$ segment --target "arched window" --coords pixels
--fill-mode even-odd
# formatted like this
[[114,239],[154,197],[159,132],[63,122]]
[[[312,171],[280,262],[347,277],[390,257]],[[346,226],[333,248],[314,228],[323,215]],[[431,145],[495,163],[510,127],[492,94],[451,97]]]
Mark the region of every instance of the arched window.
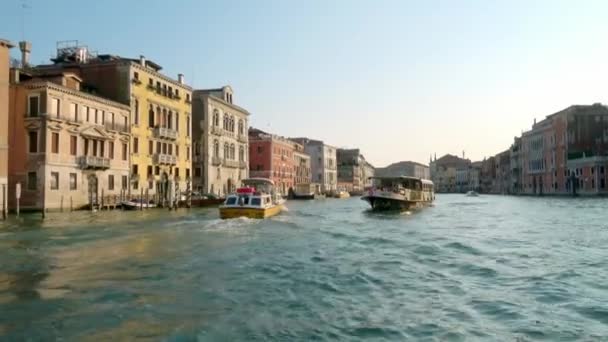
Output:
[[155,120],[154,115],[155,117],[154,109],[152,105],[151,104],[149,108],[148,119],[148,125],[150,128],[154,127],[154,118]]
[[223,123],[223,128],[226,130],[228,130],[228,122],[229,118],[227,114],[224,114]]
[[228,143],[225,143],[224,146],[224,156],[223,154],[224,159],[229,159],[230,153],[230,148]]
[[219,126],[219,119],[220,115],[218,110],[216,109],[215,108],[213,115],[213,123],[215,126]]
[[241,146],[239,148],[239,161],[245,161],[244,156],[244,148],[245,147]]
[[231,160],[235,160],[235,145],[233,144],[231,144],[230,149],[230,158]]
[[244,130],[243,121],[241,118],[238,123],[238,132],[241,136],[242,135],[244,134]]
[[160,123],[160,127],[166,127],[167,121],[167,110],[165,109],[162,110],[162,115]]
[[159,125],[161,121],[161,116],[162,116],[161,112],[161,108],[159,107],[158,107],[156,109],[156,114],[155,121],[154,123],[155,127],[159,126]]
[[234,116],[231,116],[231,121],[230,119],[231,125],[231,132],[234,132],[235,130],[235,120]]
[[214,145],[214,157],[219,157],[219,144],[218,140],[214,140],[213,147]]

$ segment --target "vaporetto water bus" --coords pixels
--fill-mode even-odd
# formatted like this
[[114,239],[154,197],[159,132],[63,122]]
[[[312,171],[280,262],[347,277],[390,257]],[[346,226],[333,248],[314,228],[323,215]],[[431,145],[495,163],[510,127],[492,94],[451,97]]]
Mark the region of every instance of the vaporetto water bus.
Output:
[[368,191],[367,195],[363,196],[362,200],[367,201],[371,206],[373,210],[406,210],[424,207],[432,202],[435,198],[433,181],[414,177],[401,176],[399,177],[369,177],[372,181],[373,185]]
[[220,217],[223,219],[242,217],[263,219],[269,217],[279,214],[283,209],[284,201],[276,191],[272,180],[261,178],[252,178],[242,180],[243,187],[238,188],[236,192],[227,196],[225,202],[219,207]]

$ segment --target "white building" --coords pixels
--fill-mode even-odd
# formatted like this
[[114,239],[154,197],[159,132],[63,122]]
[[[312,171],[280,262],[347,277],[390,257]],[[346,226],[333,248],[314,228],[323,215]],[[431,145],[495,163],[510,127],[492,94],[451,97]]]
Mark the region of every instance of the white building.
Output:
[[248,154],[249,150],[248,141],[248,122],[249,112],[233,103],[233,91],[228,85],[218,89],[198,90],[193,91],[193,144],[194,148],[193,169],[194,173],[193,182],[193,189],[205,193],[212,193],[220,195],[225,195],[235,190],[242,180],[248,177]]
[[325,144],[321,141],[304,138],[293,138],[292,140],[304,146],[304,150],[311,157],[311,168],[312,182],[321,184],[322,191],[326,193],[338,190],[337,189],[337,163],[336,148]]

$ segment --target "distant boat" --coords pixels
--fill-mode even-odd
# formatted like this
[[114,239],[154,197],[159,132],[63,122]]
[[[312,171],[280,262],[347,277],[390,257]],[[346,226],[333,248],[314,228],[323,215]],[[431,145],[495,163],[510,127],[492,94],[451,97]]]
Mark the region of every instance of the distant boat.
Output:
[[321,194],[320,185],[315,183],[303,183],[301,184],[297,184],[294,189],[290,189],[288,197],[291,199],[310,200],[321,198],[324,198],[325,196]]
[[468,191],[465,195],[468,197],[478,197],[479,195],[476,191],[470,190],[472,191]]
[[272,180],[263,178],[251,178],[242,180],[243,187],[238,188],[236,192],[227,196],[224,204],[219,207],[219,211],[221,219],[226,219],[242,217],[264,219],[279,214],[284,208],[284,201],[276,191],[274,182]]
[[402,176],[400,177],[370,177],[374,182],[374,187],[368,190],[368,195],[362,197],[362,200],[367,201],[371,206],[373,211],[388,210],[408,210],[414,208],[419,208],[430,204],[434,199],[434,185],[432,181],[415,177],[410,177]]
[[333,196],[335,198],[342,199],[351,197],[350,196],[350,194],[348,192],[344,191],[338,191],[334,193]]

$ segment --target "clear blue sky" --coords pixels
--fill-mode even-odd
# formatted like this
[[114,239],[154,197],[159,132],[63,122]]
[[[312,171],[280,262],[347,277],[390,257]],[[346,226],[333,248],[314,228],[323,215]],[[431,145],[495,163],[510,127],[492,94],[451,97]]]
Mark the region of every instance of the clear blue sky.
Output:
[[160,64],[168,75],[185,74],[187,82],[199,89],[229,84],[235,89],[235,102],[251,111],[252,125],[286,136],[309,136],[339,147],[359,147],[376,167],[400,160],[427,162],[430,154],[463,153],[475,160],[508,149],[514,136],[529,128],[533,121],[573,104],[606,103],[608,92],[608,1],[373,1],[155,1],[80,1],[2,0],[0,4],[0,36],[16,42],[25,38],[33,43],[33,63],[47,62],[54,51],[56,41],[76,39],[99,52],[136,57],[142,54]]

